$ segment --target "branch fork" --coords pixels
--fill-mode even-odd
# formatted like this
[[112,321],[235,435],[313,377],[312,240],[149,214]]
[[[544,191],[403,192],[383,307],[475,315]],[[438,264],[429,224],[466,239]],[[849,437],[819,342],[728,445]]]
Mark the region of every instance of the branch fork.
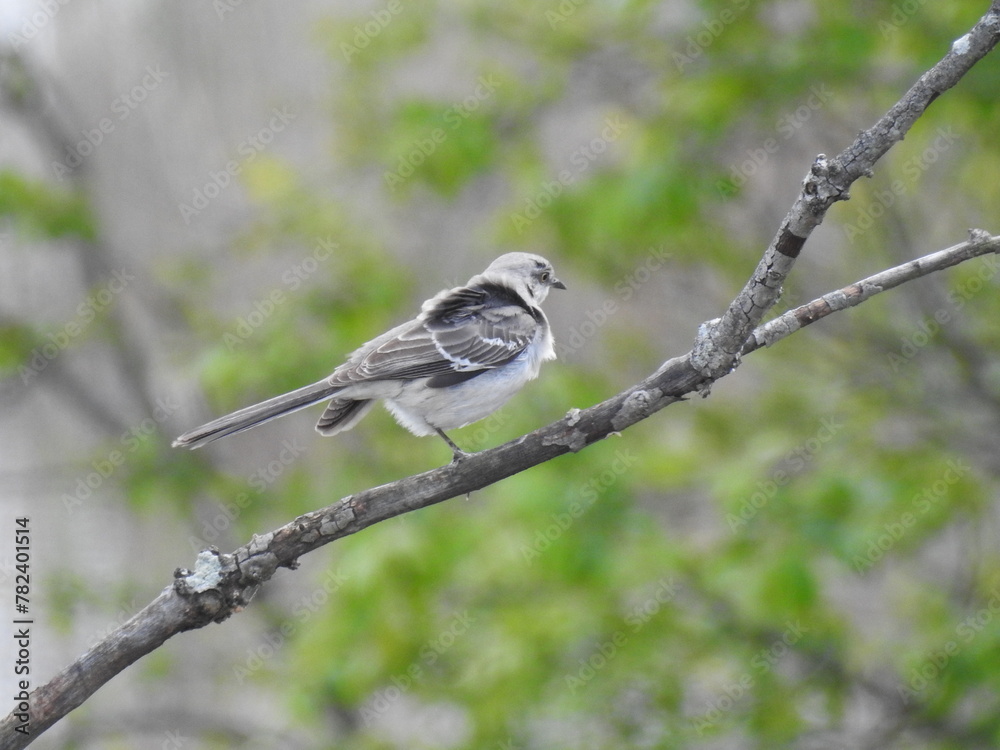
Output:
[[31,735],[18,733],[18,720],[12,713],[0,723],[0,750],[23,748],[98,690],[103,684],[178,633],[222,621],[248,604],[257,590],[280,567],[294,568],[300,555],[392,517],[480,489],[516,473],[616,434],[693,392],[707,393],[713,382],[733,371],[745,354],[772,343],[833,312],[855,305],[882,291],[980,255],[1000,252],[1000,238],[975,229],[969,241],[872,276],[787,312],[761,326],[762,317],[779,299],[781,288],[806,240],[834,202],[848,198],[850,185],[861,176],[870,176],[876,161],[907,133],[931,102],[954,84],[995,46],[1000,38],[1000,0],[994,0],[985,16],[872,127],[834,159],[819,154],[804,181],[802,190],[746,285],[721,317],[701,325],[691,353],[670,359],[644,381],[588,409],[574,409],[558,421],[497,447],[467,456],[462,461],[351,495],[325,508],[308,513],[228,554],[212,549],[200,552],[194,570],[176,570],[174,581],[147,606],[30,695]]

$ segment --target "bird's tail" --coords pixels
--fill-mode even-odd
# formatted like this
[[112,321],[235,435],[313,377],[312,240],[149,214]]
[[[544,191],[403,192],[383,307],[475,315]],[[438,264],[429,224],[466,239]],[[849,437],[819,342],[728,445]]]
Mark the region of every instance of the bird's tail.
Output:
[[330,398],[343,388],[333,385],[327,379],[315,383],[221,417],[184,434],[173,441],[173,447],[198,448],[217,439],[243,431]]

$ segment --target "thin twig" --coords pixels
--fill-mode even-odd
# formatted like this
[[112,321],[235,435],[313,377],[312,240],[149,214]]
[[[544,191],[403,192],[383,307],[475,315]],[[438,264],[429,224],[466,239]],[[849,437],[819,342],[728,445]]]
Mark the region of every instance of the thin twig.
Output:
[[742,354],[747,354],[763,346],[769,346],[802,328],[835,312],[855,306],[877,294],[918,278],[956,265],[969,259],[993,253],[1000,253],[1000,236],[992,237],[984,230],[970,230],[970,240],[881,272],[788,311],[756,329],[744,347]]

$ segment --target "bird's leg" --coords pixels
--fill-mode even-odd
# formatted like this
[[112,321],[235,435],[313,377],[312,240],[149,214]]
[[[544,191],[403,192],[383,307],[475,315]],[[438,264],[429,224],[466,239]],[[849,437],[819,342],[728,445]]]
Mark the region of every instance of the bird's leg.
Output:
[[[440,437],[450,446],[453,452],[453,458],[451,464],[455,464],[470,455],[457,446],[441,429],[435,427],[435,430]],[[471,492],[466,492],[466,500],[471,500]]]
[[452,463],[455,463],[470,455],[457,446],[441,429],[435,428],[435,430],[440,437],[447,443],[452,450],[453,454],[453,458]]

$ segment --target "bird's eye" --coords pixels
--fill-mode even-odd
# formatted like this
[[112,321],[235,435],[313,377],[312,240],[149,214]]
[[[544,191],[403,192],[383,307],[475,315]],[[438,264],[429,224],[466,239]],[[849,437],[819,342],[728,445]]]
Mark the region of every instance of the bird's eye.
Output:
[[551,276],[550,272],[546,271],[542,272],[539,278],[544,283],[548,283],[551,277]]

